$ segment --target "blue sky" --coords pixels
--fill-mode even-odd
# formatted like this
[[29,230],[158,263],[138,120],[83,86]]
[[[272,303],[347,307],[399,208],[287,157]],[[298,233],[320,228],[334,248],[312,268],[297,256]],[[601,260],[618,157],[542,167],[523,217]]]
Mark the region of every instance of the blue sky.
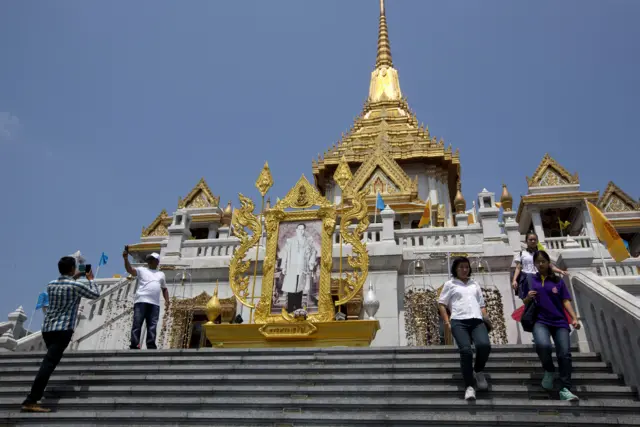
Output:
[[[311,178],[311,159],[332,145],[350,125],[366,98],[376,50],[378,0],[359,0],[113,1],[12,1],[0,2],[0,187],[2,202],[0,221],[1,320],[21,303],[30,315],[39,292],[57,275],[57,258],[79,249],[96,264],[102,250],[111,257],[104,276],[122,272],[120,253],[123,244],[137,242],[141,231],[164,208],[171,212],[202,176],[215,194],[237,203],[238,191],[257,197],[253,184],[265,160],[269,161],[276,184],[270,194],[282,197],[303,172]],[[497,193],[504,181],[516,199],[526,190],[525,175],[531,175],[547,151],[571,172],[579,172],[583,190],[603,190],[610,179],[638,198],[640,60],[637,54],[639,0],[593,0],[463,1],[387,0],[387,12],[394,63],[400,74],[401,87],[417,115],[434,134],[461,150],[463,189],[468,202],[484,187]]]

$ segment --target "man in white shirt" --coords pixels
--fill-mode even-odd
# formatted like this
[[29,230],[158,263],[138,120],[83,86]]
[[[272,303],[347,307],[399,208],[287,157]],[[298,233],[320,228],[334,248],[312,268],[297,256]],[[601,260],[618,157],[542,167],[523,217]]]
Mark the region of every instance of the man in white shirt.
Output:
[[316,252],[312,238],[306,232],[306,225],[303,223],[297,225],[296,230],[296,235],[287,240],[281,254],[282,261],[281,266],[284,277],[282,291],[287,293],[287,311],[292,312],[303,307],[308,301],[312,278],[312,274],[315,267],[317,253]]
[[156,331],[159,318],[160,308],[160,294],[162,293],[165,303],[165,310],[167,310],[169,305],[169,295],[166,284],[165,274],[158,270],[160,258],[159,254],[153,253],[146,257],[147,267],[138,267],[134,269],[131,265],[128,258],[129,253],[126,247],[123,255],[125,268],[128,273],[137,278],[138,284],[135,296],[130,349],[140,349],[140,338],[143,322],[145,322],[147,327],[147,332],[146,343],[147,349],[157,349],[156,342]]

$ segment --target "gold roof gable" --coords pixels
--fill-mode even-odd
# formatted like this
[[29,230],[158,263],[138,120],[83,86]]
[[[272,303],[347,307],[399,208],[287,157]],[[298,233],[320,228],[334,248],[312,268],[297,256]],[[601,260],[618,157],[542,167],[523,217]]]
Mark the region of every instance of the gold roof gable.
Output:
[[617,212],[636,211],[640,211],[640,202],[635,200],[621,189],[614,183],[610,180],[602,196],[598,202],[598,207],[605,212]]
[[443,140],[430,135],[429,129],[419,122],[401,92],[397,70],[393,68],[384,1],[381,0],[376,64],[371,76],[369,95],[360,114],[355,118],[352,126],[332,147],[316,160],[312,160],[312,169],[316,183],[322,187],[330,179],[330,175],[339,163],[343,155],[349,163],[364,163],[375,147],[379,138],[384,138],[390,147],[388,155],[396,161],[432,159],[431,163],[439,163],[455,175],[459,179],[459,150],[453,152],[450,146],[446,148]]
[[573,184],[579,184],[578,173],[572,175],[547,153],[546,153],[538,167],[531,178],[527,177],[527,180],[529,187],[534,187],[557,186]]
[[[385,141],[380,141],[373,152],[369,155],[367,160],[359,167],[350,182],[348,183],[346,193],[353,194],[365,190],[368,185],[370,191],[366,191],[367,197],[376,197],[376,193],[379,192],[383,195],[388,194],[394,195],[395,201],[412,201],[417,195],[417,181],[410,178],[398,164],[389,153],[390,147]],[[379,178],[382,182],[382,189],[376,188],[376,182],[372,179]],[[392,182],[384,182],[386,177]]]
[[292,208],[305,209],[315,206],[322,207],[330,207],[331,203],[327,199],[322,196],[315,186],[311,185],[303,174],[296,184],[290,190],[285,197],[277,202],[274,207],[275,210]]
[[167,227],[171,222],[171,217],[167,213],[164,208],[161,212],[148,227],[142,229],[141,237],[151,237],[168,236],[168,231]]
[[214,196],[203,177],[199,181],[196,185],[184,199],[180,198],[179,201],[178,208],[198,208],[219,207],[220,196]]

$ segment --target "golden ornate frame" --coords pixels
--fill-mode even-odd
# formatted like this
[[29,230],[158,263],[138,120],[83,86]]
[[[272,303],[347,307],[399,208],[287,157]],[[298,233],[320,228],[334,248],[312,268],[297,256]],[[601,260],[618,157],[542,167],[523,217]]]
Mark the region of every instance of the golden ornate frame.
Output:
[[[329,321],[333,320],[335,310],[331,295],[331,281],[333,238],[336,220],[336,208],[313,187],[303,175],[290,192],[271,209],[265,212],[265,219],[267,231],[266,253],[263,267],[261,299],[257,305],[255,323],[273,323],[285,320],[293,320],[284,308],[281,314],[275,315],[271,313],[271,306],[280,222],[288,222],[322,220],[318,313],[308,315],[307,320],[312,323]],[[287,212],[286,209],[302,209]],[[319,209],[306,210],[315,206]]]

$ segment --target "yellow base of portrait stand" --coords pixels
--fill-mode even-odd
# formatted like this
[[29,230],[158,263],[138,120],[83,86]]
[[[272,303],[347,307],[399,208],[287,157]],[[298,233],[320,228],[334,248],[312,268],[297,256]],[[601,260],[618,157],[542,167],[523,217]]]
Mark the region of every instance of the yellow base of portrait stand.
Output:
[[357,347],[366,347],[370,345],[380,327],[378,320],[354,320],[352,321],[336,321],[312,323],[305,321],[299,322],[252,324],[204,324],[206,336],[214,348],[254,348],[299,347],[330,347],[334,346]]

